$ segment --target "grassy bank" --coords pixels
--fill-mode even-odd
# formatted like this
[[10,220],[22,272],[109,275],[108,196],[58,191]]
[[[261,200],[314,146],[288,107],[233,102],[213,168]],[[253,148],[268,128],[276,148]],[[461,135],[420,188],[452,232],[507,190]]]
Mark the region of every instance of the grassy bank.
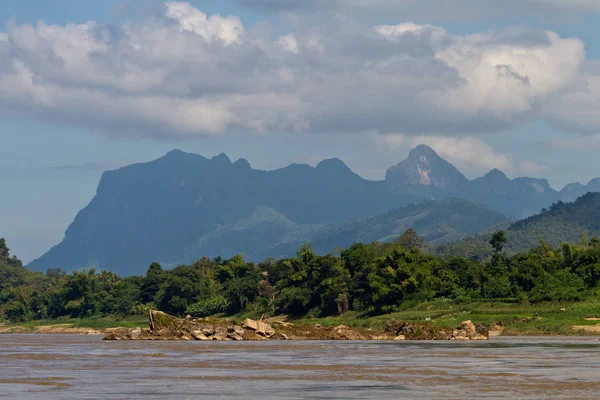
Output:
[[[600,300],[595,299],[573,303],[543,303],[532,305],[497,302],[479,302],[459,303],[441,300],[421,304],[403,311],[377,316],[371,316],[356,312],[349,312],[341,316],[325,318],[305,318],[289,321],[298,324],[321,324],[325,326],[345,325],[360,328],[382,329],[390,319],[409,322],[428,323],[441,327],[453,327],[463,321],[470,319],[475,323],[490,326],[499,323],[504,327],[503,335],[588,335],[594,333],[571,329],[575,326],[597,327],[600,336],[600,321],[589,320],[593,318],[600,318]],[[236,321],[245,317],[260,318],[259,314],[237,314]]]
[[[357,312],[349,312],[338,317],[289,319],[289,321],[299,325],[307,325],[320,324],[324,326],[345,325],[358,328],[382,329],[389,320],[394,319],[407,322],[428,323],[444,328],[453,327],[465,320],[470,319],[475,323],[490,326],[500,323],[504,328],[503,335],[588,335],[593,334],[600,335],[600,320],[593,320],[600,317],[600,299],[591,299],[586,301],[571,303],[542,303],[533,305],[498,302],[478,302],[460,303],[440,300],[422,304],[402,311],[384,315],[372,316]],[[138,327],[147,327],[147,319],[144,315],[125,318],[109,316],[105,317],[78,319],[65,319],[32,321],[16,325],[4,324],[3,327],[22,332],[35,332],[37,327],[56,326],[60,325],[75,328],[84,328],[103,331],[108,329],[120,327],[129,328]],[[231,318],[239,323],[245,318],[260,319],[261,313],[239,313]],[[591,331],[573,330],[573,326],[580,327],[587,327]]]

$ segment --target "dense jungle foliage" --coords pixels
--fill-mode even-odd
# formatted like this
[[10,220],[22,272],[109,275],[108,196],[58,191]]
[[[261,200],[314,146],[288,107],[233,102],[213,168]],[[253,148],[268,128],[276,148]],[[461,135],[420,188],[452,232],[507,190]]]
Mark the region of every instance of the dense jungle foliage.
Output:
[[48,270],[46,274],[27,271],[19,260],[11,256],[4,240],[0,240],[0,315],[12,322],[63,317],[79,318],[114,314],[123,316],[137,314],[149,308],[156,308],[175,315],[205,316],[219,314],[231,315],[248,311],[311,317],[333,316],[352,310],[372,315],[401,310],[426,301],[443,298],[461,301],[492,299],[527,302],[560,301],[574,301],[595,295],[594,291],[600,284],[600,240],[582,235],[581,243],[553,247],[543,242],[528,252],[510,256],[503,254],[507,239],[502,230],[492,235],[488,243],[492,256],[484,262],[462,257],[441,258],[423,251],[423,240],[413,231],[408,231],[392,244],[355,244],[340,252],[340,256],[329,255],[317,256],[308,245],[299,250],[296,257],[278,260],[269,259],[257,264],[244,261],[241,255],[226,260],[202,258],[191,265],[183,265],[167,271],[154,262],[144,276],[120,277],[113,273],[91,269],[67,274],[58,269]]

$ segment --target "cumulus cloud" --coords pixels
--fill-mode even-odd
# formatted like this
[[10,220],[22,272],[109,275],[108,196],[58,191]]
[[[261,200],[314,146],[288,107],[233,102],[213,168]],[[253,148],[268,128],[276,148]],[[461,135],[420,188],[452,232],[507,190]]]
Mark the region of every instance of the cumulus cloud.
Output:
[[279,39],[278,43],[282,46],[283,49],[289,52],[294,54],[298,54],[299,52],[299,48],[298,43],[294,35],[290,34],[283,36]]
[[208,15],[186,3],[167,2],[162,16],[110,26],[92,22],[59,26],[40,22],[35,25],[9,23],[0,37],[0,106],[51,120],[99,128],[112,134],[168,136],[210,135],[226,132],[376,132],[384,134],[401,131],[410,135],[494,132],[540,116],[558,96],[574,96],[571,101],[581,101],[573,91],[574,84],[581,83],[585,55],[583,43],[579,39],[563,38],[551,31],[529,32],[518,31],[492,32],[458,36],[436,26],[410,23],[370,26],[346,19],[318,27],[301,20],[293,31],[276,37],[266,29],[246,29],[238,17],[232,16]]
[[546,170],[546,167],[527,160],[514,160],[509,154],[499,153],[483,140],[472,136],[450,137],[435,135],[426,135],[412,136],[401,134],[387,134],[385,135],[377,135],[373,137],[376,144],[378,144],[381,150],[390,151],[395,151],[401,148],[411,148],[420,144],[425,144],[434,149],[441,157],[446,159],[461,170],[466,171],[476,176],[486,173],[492,169],[497,168],[511,175],[526,175],[537,174]]
[[[588,62],[580,79],[575,88],[564,93],[549,100],[544,109],[544,118],[558,131],[574,132],[582,134],[600,134],[600,96],[600,62],[595,62]],[[578,140],[585,140],[583,137]]]
[[166,17],[175,20],[179,25],[182,30],[193,32],[203,37],[206,41],[210,42],[218,40],[226,44],[230,44],[238,42],[244,31],[243,25],[239,18],[231,16],[227,17],[223,17],[219,15],[213,15],[209,17],[199,10],[193,7],[189,3],[177,2],[166,2]]

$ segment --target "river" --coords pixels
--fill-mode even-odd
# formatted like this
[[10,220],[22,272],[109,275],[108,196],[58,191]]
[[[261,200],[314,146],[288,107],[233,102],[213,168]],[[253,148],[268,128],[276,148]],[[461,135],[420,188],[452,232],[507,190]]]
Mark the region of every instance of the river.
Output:
[[0,397],[36,399],[189,399],[196,398],[219,399],[235,398],[256,399],[417,399],[511,398],[596,399],[600,397],[600,342],[598,338],[581,337],[557,338],[521,338],[498,337],[486,342],[350,342],[340,341],[318,342],[288,342],[284,341],[250,342],[107,342],[96,336],[62,335],[0,335]]

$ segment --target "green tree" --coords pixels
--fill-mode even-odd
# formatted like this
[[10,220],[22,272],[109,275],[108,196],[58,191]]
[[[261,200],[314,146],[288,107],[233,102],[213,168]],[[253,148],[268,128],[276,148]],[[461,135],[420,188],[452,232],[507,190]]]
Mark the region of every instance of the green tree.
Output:
[[502,252],[505,245],[507,244],[508,240],[506,236],[504,231],[496,231],[492,236],[492,237],[489,242],[492,247],[494,251],[494,253],[498,254]]
[[156,301],[156,297],[159,291],[161,286],[165,280],[165,274],[162,267],[159,263],[154,262],[148,268],[144,277],[142,281],[141,290],[141,302],[145,304]]
[[424,238],[418,235],[417,232],[412,229],[407,229],[402,235],[397,238],[395,242],[403,247],[408,250],[411,250],[416,248],[421,249],[424,244]]

